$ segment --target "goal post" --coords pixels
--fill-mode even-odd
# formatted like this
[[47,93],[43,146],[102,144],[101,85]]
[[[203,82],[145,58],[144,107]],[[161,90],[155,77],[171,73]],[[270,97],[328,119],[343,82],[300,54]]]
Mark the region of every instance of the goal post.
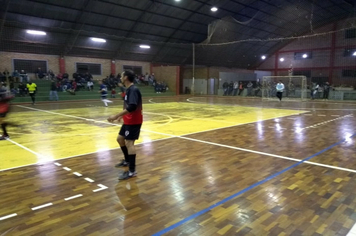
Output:
[[283,98],[287,100],[301,100],[303,101],[307,99],[307,80],[306,76],[263,76],[262,81],[262,99],[273,100],[277,100],[276,93],[277,93],[276,86],[279,81],[280,81],[284,84],[285,88],[283,92]]

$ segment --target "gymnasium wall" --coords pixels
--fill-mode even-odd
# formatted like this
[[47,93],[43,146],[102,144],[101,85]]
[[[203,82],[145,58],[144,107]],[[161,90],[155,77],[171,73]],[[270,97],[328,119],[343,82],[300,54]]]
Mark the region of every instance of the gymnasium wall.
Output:
[[[338,32],[338,30],[349,27],[351,22],[356,20],[354,18],[345,20],[336,22],[314,30],[314,33],[319,33],[323,32],[336,31],[336,32],[321,36],[302,39],[297,39],[289,43],[281,48],[272,55],[266,55],[267,59],[260,64],[256,69],[263,70],[267,70],[271,71],[273,75],[277,75],[281,76],[288,75],[288,71],[291,65],[293,65],[293,71],[311,71],[311,78],[320,77],[328,77],[329,82],[337,86],[341,85],[356,86],[356,77],[343,77],[342,74],[343,69],[349,69],[356,70],[356,56],[346,57],[344,55],[345,49],[356,49],[356,38],[346,38],[343,30]],[[310,59],[295,60],[294,56],[296,52],[312,52],[312,58]],[[279,60],[282,56],[285,60],[282,62]]]
[[[1,72],[6,69],[10,72],[13,72],[14,69],[12,63],[12,59],[44,60],[47,61],[48,69],[51,69],[56,74],[60,73],[59,62],[60,57],[57,55],[31,54],[20,53],[4,52],[0,52],[0,70]],[[71,76],[76,70],[76,62],[93,63],[102,64],[102,75],[93,75],[93,78],[96,80],[104,78],[111,74],[111,65],[112,61],[107,59],[90,58],[82,57],[64,57],[65,65],[66,72]],[[150,62],[129,61],[119,60],[115,60],[115,67],[116,73],[122,73],[124,65],[136,66],[141,66],[144,74],[147,72],[150,73]],[[31,78],[35,78],[34,74],[29,73]]]
[[152,69],[153,74],[154,72],[155,78],[159,83],[159,81],[167,83],[169,90],[174,91],[172,92],[177,92],[177,84],[179,81],[180,66],[153,66]]

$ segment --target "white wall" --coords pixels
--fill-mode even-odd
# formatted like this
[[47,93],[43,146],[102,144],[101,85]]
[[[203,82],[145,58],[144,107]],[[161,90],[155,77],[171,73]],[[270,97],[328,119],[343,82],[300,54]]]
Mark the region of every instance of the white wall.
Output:
[[[207,93],[207,80],[205,79],[195,79],[194,93],[197,94],[202,94],[206,95]],[[185,87],[187,87],[191,89],[192,83],[192,79],[183,79],[183,92],[185,89]]]

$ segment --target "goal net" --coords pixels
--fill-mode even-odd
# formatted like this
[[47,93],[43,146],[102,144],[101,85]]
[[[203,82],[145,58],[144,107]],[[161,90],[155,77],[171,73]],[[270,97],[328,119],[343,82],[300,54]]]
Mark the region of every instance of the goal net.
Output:
[[306,100],[307,96],[307,78],[304,76],[263,76],[262,83],[262,99],[275,100],[277,100],[276,93],[277,93],[276,86],[279,81],[283,83],[285,88],[283,92],[283,99],[290,100]]

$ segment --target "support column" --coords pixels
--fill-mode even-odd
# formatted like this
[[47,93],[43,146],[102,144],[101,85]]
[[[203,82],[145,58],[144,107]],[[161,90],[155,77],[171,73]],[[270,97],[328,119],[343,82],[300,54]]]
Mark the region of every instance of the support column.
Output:
[[180,91],[180,66],[176,66],[176,95],[179,95]]
[[111,60],[111,73],[116,76],[116,64],[115,60]]
[[[328,81],[331,85],[332,83],[332,79],[334,66],[335,58],[336,39],[336,33],[334,32],[332,33],[331,46],[330,56],[329,73],[329,77]],[[336,21],[333,25],[333,31],[336,31],[337,25]]]
[[277,51],[275,55],[275,65],[274,72],[274,76],[277,76],[278,70],[278,64],[279,52]]
[[59,59],[59,72],[63,74],[64,73],[66,72],[65,67],[65,60],[63,56],[62,55]]

